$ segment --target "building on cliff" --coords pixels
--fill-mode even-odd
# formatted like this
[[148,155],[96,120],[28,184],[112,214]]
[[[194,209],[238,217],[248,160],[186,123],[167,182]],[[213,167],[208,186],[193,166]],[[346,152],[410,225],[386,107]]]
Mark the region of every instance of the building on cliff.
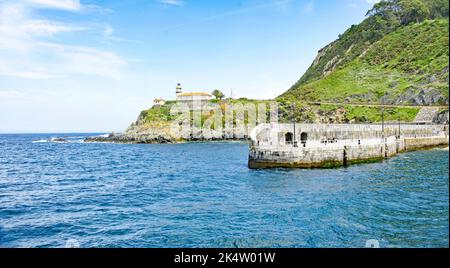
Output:
[[178,83],[176,89],[176,100],[182,102],[187,102],[192,103],[196,101],[200,102],[205,102],[210,100],[214,97],[211,94],[203,92],[191,92],[183,93],[182,91],[182,87],[180,83]]
[[162,106],[166,103],[164,99],[160,98],[156,98],[155,100],[154,98],[153,105],[155,107]]

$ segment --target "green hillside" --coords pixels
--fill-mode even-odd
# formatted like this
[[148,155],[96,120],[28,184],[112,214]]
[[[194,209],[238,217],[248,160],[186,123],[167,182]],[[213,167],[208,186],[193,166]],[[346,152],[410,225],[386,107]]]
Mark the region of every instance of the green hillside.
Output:
[[334,42],[322,49],[313,64],[295,85],[277,99],[280,103],[307,102],[352,103],[378,103],[404,105],[437,105],[448,104],[449,27],[448,20],[448,2],[437,0],[415,0],[403,1],[382,1],[374,6],[368,13],[368,17],[361,24],[353,26],[342,35]]

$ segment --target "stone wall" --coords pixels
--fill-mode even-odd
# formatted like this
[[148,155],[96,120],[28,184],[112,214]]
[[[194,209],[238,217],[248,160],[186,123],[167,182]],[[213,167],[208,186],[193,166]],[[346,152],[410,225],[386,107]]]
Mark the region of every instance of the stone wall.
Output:
[[448,146],[449,142],[449,137],[443,137],[404,138],[399,139],[391,137],[377,144],[353,144],[340,146],[300,147],[270,147],[265,148],[251,147],[249,155],[249,168],[273,168],[277,167],[292,168],[324,168],[344,166],[357,163],[378,161],[387,158],[392,157],[402,152],[438,146]]
[[[293,125],[283,124],[285,125],[273,125],[259,126],[259,132],[253,131],[248,163],[250,168],[271,168],[275,167],[316,168],[345,166],[350,164],[376,161],[391,157],[402,152],[437,146],[448,146],[449,142],[448,131],[448,126],[442,125],[402,125],[402,136],[398,137],[398,127],[391,125],[385,128],[385,138],[381,138],[381,126],[377,125],[322,125],[300,124],[296,126],[296,133],[307,132],[310,139],[304,144],[300,144],[300,137],[296,137],[299,143],[297,148],[292,144],[283,143],[284,133],[293,131]],[[331,143],[320,142],[323,136],[337,138],[338,141]]]
[[[383,125],[373,124],[295,124],[295,140],[300,142],[302,133],[307,133],[307,140],[337,139],[338,140],[356,140],[382,138],[383,134]],[[400,135],[404,137],[426,137],[442,135],[444,133],[448,133],[448,125],[429,125],[407,124],[386,124],[384,127],[384,136],[387,137]],[[285,133],[294,133],[294,124],[262,124],[254,128],[250,136],[256,142],[263,144],[270,144],[273,146],[281,146],[285,145]]]
[[449,144],[449,140],[448,136],[446,137],[438,137],[418,138],[405,138],[405,150],[410,151],[429,147],[433,147],[447,145]]
[[388,139],[387,138],[385,143],[360,145],[346,146],[344,148],[344,152],[346,159],[347,163],[342,163],[345,164],[356,163],[361,161],[376,160],[391,157],[401,152],[405,152],[405,144],[404,139],[395,139],[392,138]]

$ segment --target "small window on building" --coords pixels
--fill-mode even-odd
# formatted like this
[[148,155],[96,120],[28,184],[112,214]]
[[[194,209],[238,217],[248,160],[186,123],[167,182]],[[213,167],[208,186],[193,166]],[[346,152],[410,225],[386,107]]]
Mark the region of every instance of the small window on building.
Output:
[[301,140],[301,143],[304,143],[302,144],[306,143],[306,142],[308,138],[308,134],[304,132],[302,133],[301,134],[301,138],[300,136]]
[[285,134],[285,143],[288,144],[292,144],[293,142],[293,133],[289,132]]

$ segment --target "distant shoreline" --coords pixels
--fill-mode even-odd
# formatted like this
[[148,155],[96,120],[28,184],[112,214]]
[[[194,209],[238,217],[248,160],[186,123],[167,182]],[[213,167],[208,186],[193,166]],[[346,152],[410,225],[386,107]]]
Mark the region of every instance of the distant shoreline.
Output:
[[217,143],[224,142],[245,142],[250,141],[250,138],[237,138],[219,139],[215,138],[209,139],[200,138],[190,139],[184,139],[176,140],[167,138],[160,135],[158,136],[137,135],[119,134],[110,134],[107,136],[98,136],[86,137],[83,141],[88,143],[101,142],[106,142],[128,144],[173,144],[194,143],[217,142]]

